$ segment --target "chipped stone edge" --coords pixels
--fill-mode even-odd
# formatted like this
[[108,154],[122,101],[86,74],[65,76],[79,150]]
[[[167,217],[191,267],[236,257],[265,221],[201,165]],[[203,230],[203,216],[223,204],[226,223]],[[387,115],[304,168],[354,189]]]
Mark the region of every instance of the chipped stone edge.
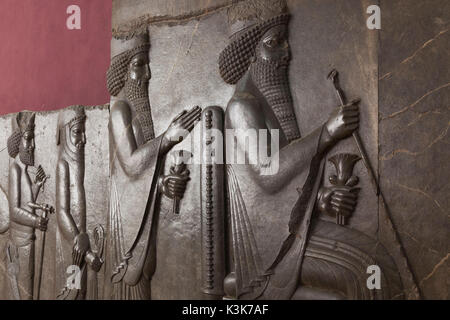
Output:
[[58,113],[63,110],[66,110],[72,108],[76,106],[80,106],[84,107],[86,111],[101,110],[109,110],[110,104],[111,103],[105,103],[107,104],[99,105],[87,105],[89,106],[83,105],[71,105],[60,109],[41,111],[37,111],[25,109],[20,111],[11,113],[5,114],[0,115],[0,119],[8,119],[16,115],[21,112],[33,112],[40,116],[44,116],[56,113]]
[[183,14],[175,16],[164,15],[154,16],[151,13],[145,14],[137,18],[131,20],[125,23],[118,24],[117,26],[112,28],[112,36],[117,39],[129,39],[146,31],[149,25],[169,25],[167,26],[182,25],[194,20],[199,20],[203,18],[229,8],[237,3],[244,1],[245,0],[235,0],[230,3],[212,6],[205,9],[201,9]]

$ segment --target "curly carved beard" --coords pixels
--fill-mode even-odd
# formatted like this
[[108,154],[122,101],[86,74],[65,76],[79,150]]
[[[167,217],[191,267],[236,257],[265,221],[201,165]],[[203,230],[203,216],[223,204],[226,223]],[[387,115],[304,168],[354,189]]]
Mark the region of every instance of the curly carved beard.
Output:
[[130,78],[125,82],[125,94],[127,99],[135,109],[137,116],[137,118],[141,126],[145,141],[149,141],[155,137],[154,133],[154,129],[152,117],[151,112],[151,107],[149,102],[148,87],[148,82],[146,81],[143,82],[134,80]]
[[288,70],[289,61],[288,58],[284,59],[267,61],[259,58],[251,65],[250,70],[252,79],[271,107],[280,124],[281,128],[286,136],[289,142],[296,139],[300,138],[300,134],[294,111],[292,97],[289,85]]
[[32,149],[24,149],[23,145],[24,144],[20,143],[19,148],[19,158],[24,165],[30,166],[34,166],[34,150]]

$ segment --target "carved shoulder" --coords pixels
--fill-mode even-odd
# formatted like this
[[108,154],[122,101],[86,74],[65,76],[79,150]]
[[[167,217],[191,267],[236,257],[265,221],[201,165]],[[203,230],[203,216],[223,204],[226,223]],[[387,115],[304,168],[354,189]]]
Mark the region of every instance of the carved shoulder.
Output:
[[226,127],[232,129],[246,129],[250,128],[261,129],[266,128],[263,111],[257,98],[251,94],[245,93],[239,93],[232,98],[229,103],[226,110],[225,115]]
[[69,167],[68,169],[68,164],[65,160],[61,159],[59,159],[57,165],[57,179],[60,179],[65,177],[68,175]]
[[119,100],[114,103],[111,107],[110,118],[111,116],[111,121],[115,122],[118,121],[123,122],[127,122],[131,120],[131,111],[129,106],[127,102],[122,100]]
[[15,206],[19,207],[20,203],[20,195],[21,173],[21,169],[17,163],[16,162],[12,162],[10,166],[9,175],[9,186],[8,191],[9,205],[14,207]]
[[21,169],[18,164],[14,161],[13,161],[10,166],[10,173],[9,171],[10,176],[15,178],[19,177],[21,173]]

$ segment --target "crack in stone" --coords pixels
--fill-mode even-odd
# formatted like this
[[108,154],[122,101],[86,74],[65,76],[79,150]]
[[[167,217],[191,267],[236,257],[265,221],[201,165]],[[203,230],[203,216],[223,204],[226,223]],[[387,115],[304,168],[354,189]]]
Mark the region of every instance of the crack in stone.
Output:
[[380,122],[384,120],[393,118],[413,108],[423,100],[427,97],[431,95],[440,90],[450,86],[450,83],[447,83],[443,85],[431,90],[426,93],[421,97],[411,104],[385,117],[380,117]]
[[411,111],[417,114],[417,117],[409,123],[408,122],[407,127],[409,127],[415,124],[422,119],[422,117],[426,116],[430,114],[433,114],[442,115],[441,108],[438,108],[434,110],[430,110],[425,112],[417,112]]
[[421,248],[424,248],[431,252],[431,253],[439,255],[441,253],[436,250],[426,246],[420,241],[408,233],[404,231],[400,231],[400,233],[406,236],[415,242],[419,244]]
[[[401,65],[406,63],[410,61],[415,58],[420,51],[424,49],[441,36],[447,32],[448,32],[449,29],[445,29],[445,30],[440,31],[436,36],[427,41],[418,49],[410,56],[406,58],[396,67],[394,68],[396,69]],[[393,72],[389,72],[379,78],[380,81],[389,77],[393,74]]]
[[164,87],[167,87],[167,85],[169,82],[172,74],[173,74],[175,67],[178,63],[180,57],[180,53],[182,49],[181,46],[180,46],[178,50],[177,55],[176,54],[175,60],[170,69],[170,70],[167,75],[164,85]]
[[[415,192],[420,194],[433,201],[434,203],[438,208],[440,210],[445,213],[445,212],[440,203],[435,199],[428,193],[420,189],[411,187],[395,182],[396,185],[409,191]],[[412,236],[409,236],[413,239],[415,239],[411,237]]]
[[191,40],[189,45],[186,51],[185,55],[187,56],[189,53],[193,44],[195,36],[198,30],[199,24],[200,22],[198,21],[195,26],[193,31],[191,35]]
[[231,7],[234,3],[239,2],[244,0],[236,0],[232,3],[228,3],[216,5],[208,8],[187,13],[175,16],[164,15],[162,16],[154,16],[150,13],[145,14],[128,22],[120,24],[116,27],[112,27],[112,35],[116,38],[127,39],[132,37],[144,29],[153,24],[158,25],[178,25],[189,22],[196,19],[198,20]]
[[400,148],[387,153],[381,157],[380,156],[380,161],[385,161],[393,159],[397,154],[405,154],[411,156],[416,156],[420,155],[424,153],[435,144],[444,139],[447,134],[450,124],[450,123],[448,123],[445,129],[439,134],[437,138],[436,138],[422,150],[414,152],[407,149]]
[[[178,51],[174,62],[166,78],[164,85],[164,87],[166,87],[170,80],[175,68],[177,65],[180,59],[180,54],[182,50],[181,46],[180,46]],[[198,20],[192,32],[190,41],[185,53],[185,55],[188,55],[193,44],[195,36],[196,36],[200,22]]]
[[420,281],[420,285],[423,285],[423,283],[431,278],[442,265],[446,262],[450,255],[450,253],[446,253],[448,254],[443,258],[436,264],[431,272]]

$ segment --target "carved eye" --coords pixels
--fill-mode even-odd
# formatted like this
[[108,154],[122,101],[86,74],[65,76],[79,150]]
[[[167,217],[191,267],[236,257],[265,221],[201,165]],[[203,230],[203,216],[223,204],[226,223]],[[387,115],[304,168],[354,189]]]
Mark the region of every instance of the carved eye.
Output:
[[277,43],[277,39],[275,38],[271,38],[273,39],[269,39],[266,41],[265,42],[266,45],[271,48],[275,47]]
[[141,60],[135,60],[137,61],[133,61],[132,64],[133,67],[140,67],[144,65],[145,63]]
[[33,135],[29,133],[25,133],[23,137],[24,137],[25,140],[29,140],[28,141],[33,139],[34,137]]

